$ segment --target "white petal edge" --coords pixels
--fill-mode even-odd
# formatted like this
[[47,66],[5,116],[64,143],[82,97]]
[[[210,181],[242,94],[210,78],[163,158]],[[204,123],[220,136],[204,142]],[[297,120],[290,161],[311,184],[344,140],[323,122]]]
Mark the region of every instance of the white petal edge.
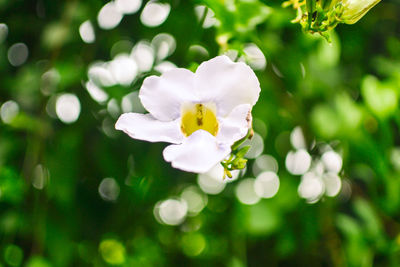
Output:
[[190,135],[181,145],[171,145],[165,148],[163,152],[164,159],[172,164],[173,167],[184,171],[196,173],[204,173],[210,170],[214,166],[220,162],[230,154],[231,150],[230,146],[217,143],[216,138],[209,133],[203,130],[199,130]]
[[217,115],[225,117],[227,115],[237,106],[243,104],[249,104],[252,106],[257,102],[261,90],[259,82],[254,72],[249,66],[242,62],[233,62],[226,56],[219,56],[202,63],[198,68],[195,75],[196,88],[201,96],[201,101],[208,102],[214,102],[217,106]]
[[219,122],[220,122],[219,131],[216,137],[218,142],[226,144],[230,146],[235,142],[245,137],[248,131],[251,126],[251,112],[252,106],[249,104],[241,104],[243,105],[236,106],[227,117],[223,118],[218,118]]
[[185,139],[180,129],[180,120],[165,122],[157,120],[150,114],[126,113],[121,115],[116,123],[115,128],[124,132],[132,138],[152,142],[167,142],[177,144],[181,143]]
[[150,112],[152,116],[161,121],[169,121],[177,119],[180,115],[181,109],[181,104],[185,102],[194,102],[198,101],[198,97],[194,87],[194,73],[186,69],[180,68],[176,68],[165,72],[160,76],[151,76],[146,78],[143,83],[139,93],[139,97],[146,110]]

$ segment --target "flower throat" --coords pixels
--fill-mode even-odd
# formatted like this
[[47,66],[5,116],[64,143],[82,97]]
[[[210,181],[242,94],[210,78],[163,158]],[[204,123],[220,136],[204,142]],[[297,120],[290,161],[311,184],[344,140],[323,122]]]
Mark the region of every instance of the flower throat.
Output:
[[208,132],[214,136],[216,136],[218,131],[218,121],[215,114],[215,110],[211,105],[207,105],[199,103],[200,104],[190,104],[186,105],[182,108],[182,112],[181,129],[185,136],[190,136],[194,132],[198,130],[204,130]]

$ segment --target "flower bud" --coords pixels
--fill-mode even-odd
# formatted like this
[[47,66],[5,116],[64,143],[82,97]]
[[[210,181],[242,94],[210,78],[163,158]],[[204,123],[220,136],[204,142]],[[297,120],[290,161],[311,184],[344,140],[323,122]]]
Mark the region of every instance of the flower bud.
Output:
[[382,0],[342,0],[341,3],[343,8],[343,12],[340,17],[341,21],[344,23],[349,24],[353,24],[357,22],[359,20],[373,7],[381,1]]

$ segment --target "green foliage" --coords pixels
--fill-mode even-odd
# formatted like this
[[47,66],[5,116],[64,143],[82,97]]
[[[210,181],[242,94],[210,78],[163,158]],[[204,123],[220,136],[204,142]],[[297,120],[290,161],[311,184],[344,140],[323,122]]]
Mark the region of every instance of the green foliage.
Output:
[[221,25],[218,29],[220,35],[227,35],[227,38],[237,38],[241,35],[248,33],[254,30],[256,26],[264,22],[268,18],[272,11],[270,7],[258,0],[248,0],[226,1],[220,0],[216,1],[212,0],[201,0],[204,4],[214,11],[215,15],[220,21]]

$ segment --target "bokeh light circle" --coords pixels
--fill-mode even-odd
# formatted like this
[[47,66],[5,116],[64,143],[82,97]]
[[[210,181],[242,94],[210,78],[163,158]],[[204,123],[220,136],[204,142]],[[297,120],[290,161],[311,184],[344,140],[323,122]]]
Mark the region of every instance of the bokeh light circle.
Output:
[[58,97],[56,101],[56,113],[59,119],[63,122],[69,124],[75,122],[79,117],[81,109],[80,101],[76,95],[68,93],[58,96]]

